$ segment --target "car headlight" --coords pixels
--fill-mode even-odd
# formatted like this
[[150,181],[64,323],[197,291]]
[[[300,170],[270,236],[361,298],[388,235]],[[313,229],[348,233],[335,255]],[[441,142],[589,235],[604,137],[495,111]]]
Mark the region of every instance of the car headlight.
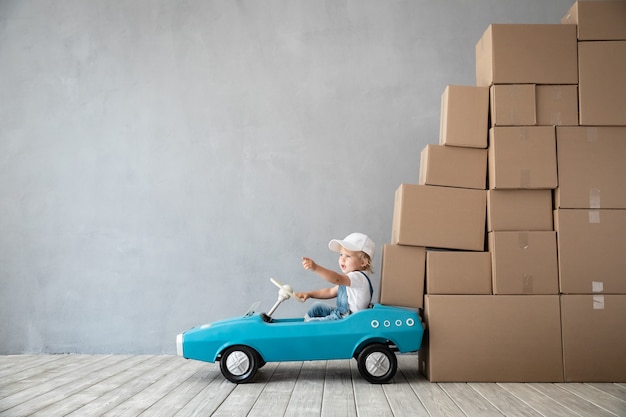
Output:
[[176,339],[177,351],[177,355],[179,356],[183,356],[183,334],[181,333],[182,334],[178,334]]

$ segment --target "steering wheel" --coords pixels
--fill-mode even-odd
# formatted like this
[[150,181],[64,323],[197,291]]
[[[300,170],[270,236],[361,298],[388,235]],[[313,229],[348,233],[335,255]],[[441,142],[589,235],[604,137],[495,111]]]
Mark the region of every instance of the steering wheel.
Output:
[[296,296],[291,287],[291,286],[282,284],[275,279],[270,277],[270,281],[274,284],[281,290],[285,292],[290,298],[293,298],[299,301],[299,302],[303,303],[306,301]]

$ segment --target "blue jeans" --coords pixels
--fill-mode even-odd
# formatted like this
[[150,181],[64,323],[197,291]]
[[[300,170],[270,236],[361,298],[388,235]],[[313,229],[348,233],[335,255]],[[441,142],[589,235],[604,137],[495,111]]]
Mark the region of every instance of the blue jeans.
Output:
[[326,320],[337,320],[341,319],[350,313],[347,294],[345,286],[339,286],[337,296],[337,306],[333,307],[323,302],[316,302],[309,310],[307,314],[309,320],[315,320],[319,321]]

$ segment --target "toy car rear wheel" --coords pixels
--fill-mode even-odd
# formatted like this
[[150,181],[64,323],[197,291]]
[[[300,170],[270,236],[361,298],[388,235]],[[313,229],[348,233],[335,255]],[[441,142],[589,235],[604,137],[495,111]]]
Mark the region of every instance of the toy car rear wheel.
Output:
[[249,382],[255,376],[263,361],[258,353],[253,349],[244,345],[232,346],[224,350],[220,359],[220,369],[224,377],[230,381],[237,384]]
[[394,353],[390,348],[383,344],[375,343],[367,346],[359,353],[357,361],[358,363],[358,369],[363,378],[369,382],[381,384],[387,382],[393,378],[397,370],[397,360]]

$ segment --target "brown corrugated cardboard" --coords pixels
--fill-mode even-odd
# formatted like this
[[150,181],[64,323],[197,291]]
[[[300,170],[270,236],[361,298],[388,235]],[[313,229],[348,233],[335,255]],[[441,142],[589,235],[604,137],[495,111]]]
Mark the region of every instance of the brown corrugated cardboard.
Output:
[[626,41],[598,41],[596,42],[579,42],[578,46],[580,79],[579,84],[579,124],[590,126],[621,126],[626,125],[626,83],[623,78],[626,73]]
[[501,85],[491,85],[490,92],[490,102],[491,126],[563,126],[567,125],[578,126],[578,90],[576,85],[546,85],[524,84],[511,84]]
[[421,247],[393,245],[384,245],[382,253],[381,279],[380,294],[380,303],[386,305],[391,305],[418,308],[422,308],[423,306],[425,263],[425,248]]
[[563,17],[560,21],[565,24],[577,24],[578,36],[578,40],[626,40],[626,1],[621,0],[615,1],[596,1],[577,1]]
[[476,85],[481,86],[489,86],[493,84],[578,84],[576,25],[552,24],[491,24],[476,45]]
[[433,382],[453,381],[462,382],[478,381],[487,382],[563,382],[563,370],[559,299],[559,295],[526,295],[522,296],[492,295],[427,295],[425,297],[425,321],[427,325],[427,337],[420,351],[420,370]]
[[505,85],[492,85],[490,88],[490,104],[491,126],[532,126],[537,124],[536,113],[536,89],[534,84],[509,84]]
[[553,230],[552,198],[552,194],[551,190],[489,190],[487,193],[487,231],[496,231]]
[[562,295],[561,303],[564,368],[564,378],[566,382],[626,382],[626,361],[624,356],[626,349],[626,295]]
[[593,293],[616,294],[626,294],[626,281],[625,277],[626,265],[626,257],[623,252],[626,247],[626,210],[595,210],[573,209],[557,209],[555,213],[555,229],[557,233],[560,292],[564,294],[588,294]]
[[426,185],[434,185],[456,187],[461,188],[486,189],[487,167],[487,149],[482,149],[447,146],[429,144],[423,148],[421,155],[419,184]]
[[441,98],[440,133],[439,141],[441,145],[483,148],[487,148],[487,138],[489,103],[489,92],[487,87],[448,85],[444,91]]
[[556,233],[552,231],[505,231],[505,232],[489,232],[489,249],[491,256],[493,294],[559,294],[557,259]]
[[557,127],[557,153],[559,185],[555,193],[555,206],[562,208],[626,208],[626,127]]
[[426,292],[432,294],[491,294],[491,258],[489,252],[445,251],[439,251],[427,250],[426,255]]
[[391,243],[396,244],[466,250],[484,251],[484,238],[486,215],[486,190],[480,190],[409,184],[403,184],[396,190],[395,197]]
[[554,189],[557,185],[556,144],[554,127],[535,126],[537,127],[495,127],[490,129],[490,139],[488,161],[489,189]]
[[578,126],[578,89],[577,85],[536,85],[536,97],[537,125],[548,126]]

